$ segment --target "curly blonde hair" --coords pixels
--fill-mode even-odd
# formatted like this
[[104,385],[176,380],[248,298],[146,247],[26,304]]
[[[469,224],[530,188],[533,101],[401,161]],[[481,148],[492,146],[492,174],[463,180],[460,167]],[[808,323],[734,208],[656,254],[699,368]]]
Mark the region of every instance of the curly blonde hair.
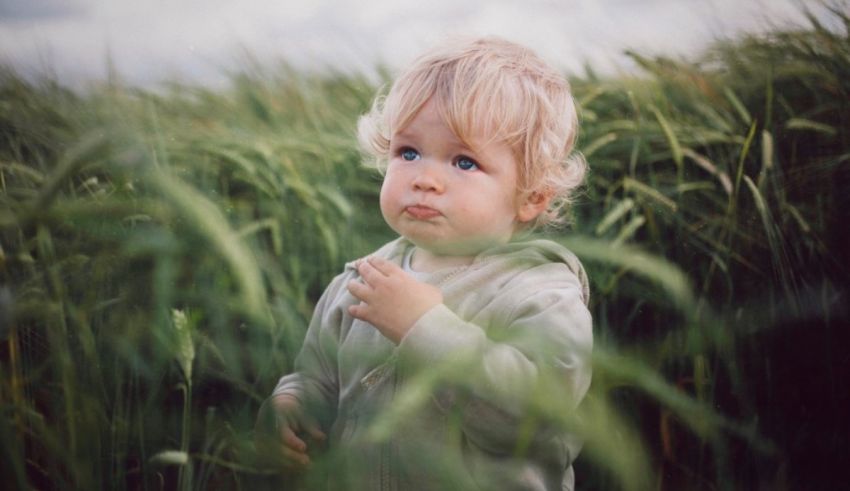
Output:
[[573,151],[578,129],[577,111],[567,80],[528,48],[499,38],[488,37],[442,45],[423,54],[395,80],[386,96],[377,97],[371,110],[360,118],[358,124],[358,139],[363,150],[377,168],[383,172],[387,166],[391,136],[406,127],[426,102],[433,99],[440,115],[459,140],[467,144],[485,128],[488,132],[488,140],[507,143],[519,164],[518,193],[540,193],[550,197],[549,208],[534,221],[533,226],[560,224],[564,222],[572,193],[583,181],[587,167],[584,159]]

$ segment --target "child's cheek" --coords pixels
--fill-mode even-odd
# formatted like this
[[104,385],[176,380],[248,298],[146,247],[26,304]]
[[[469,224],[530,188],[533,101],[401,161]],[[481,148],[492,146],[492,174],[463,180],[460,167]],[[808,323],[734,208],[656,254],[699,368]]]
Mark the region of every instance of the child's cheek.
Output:
[[380,208],[384,219],[391,227],[395,229],[394,222],[394,217],[398,214],[399,202],[400,197],[394,178],[388,173],[385,177],[380,194]]

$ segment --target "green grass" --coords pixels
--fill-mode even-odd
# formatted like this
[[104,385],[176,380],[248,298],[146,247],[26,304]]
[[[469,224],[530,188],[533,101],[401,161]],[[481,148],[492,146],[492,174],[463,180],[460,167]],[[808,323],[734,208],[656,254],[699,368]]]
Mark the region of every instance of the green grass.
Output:
[[[227,91],[173,84],[153,93],[112,82],[76,93],[51,80],[26,81],[7,68],[0,75],[0,429],[2,475],[13,488],[76,489],[243,488],[276,482],[273,468],[252,453],[251,434],[258,407],[297,353],[316,298],[345,261],[363,255],[392,237],[377,209],[379,176],[362,167],[354,136],[356,117],[368,108],[376,87],[353,75],[306,75],[285,67],[234,75]],[[583,114],[580,147],[592,167],[588,184],[576,203],[574,228],[549,235],[580,255],[590,273],[596,345],[593,388],[577,416],[561,410],[568,402],[549,395],[534,401],[536,411],[581,434],[588,442],[577,464],[580,489],[829,489],[831,464],[846,451],[846,422],[838,409],[848,400],[838,386],[849,365],[839,350],[839,329],[847,318],[846,184],[850,157],[850,18],[836,9],[840,31],[829,31],[812,19],[807,29],[719,44],[701,61],[687,62],[634,56],[645,75],[610,80],[589,75],[571,80]],[[414,408],[438,374],[415,383],[400,398]],[[374,434],[385,434],[401,413],[390,413]]]

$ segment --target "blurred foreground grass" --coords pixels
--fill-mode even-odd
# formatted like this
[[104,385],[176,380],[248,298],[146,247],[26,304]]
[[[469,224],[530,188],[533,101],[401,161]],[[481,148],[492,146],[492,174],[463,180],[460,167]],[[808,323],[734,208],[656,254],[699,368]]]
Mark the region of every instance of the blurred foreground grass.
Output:
[[[251,449],[251,431],[257,408],[297,353],[315,300],[344,261],[363,255],[392,237],[377,209],[379,177],[361,166],[353,134],[356,117],[368,108],[376,87],[352,75],[311,76],[285,69],[237,75],[228,91],[174,84],[154,93],[112,83],[75,94],[49,78],[29,83],[7,68],[0,75],[0,434],[4,482],[16,489],[236,489],[287,484]],[[850,155],[850,18],[836,10],[840,32],[826,30],[812,18],[808,29],[717,45],[702,61],[689,63],[632,55],[645,72],[637,78],[603,79],[590,74],[572,81],[583,111],[580,147],[592,167],[571,231],[550,234],[579,254],[590,271],[597,345],[593,387],[578,416],[564,413],[556,393],[535,400],[535,409],[581,434],[587,442],[577,467],[578,489],[833,489],[838,456],[846,454],[848,392],[840,386],[850,363],[840,343],[848,316],[847,184]],[[400,398],[414,402],[432,380],[425,379]]]

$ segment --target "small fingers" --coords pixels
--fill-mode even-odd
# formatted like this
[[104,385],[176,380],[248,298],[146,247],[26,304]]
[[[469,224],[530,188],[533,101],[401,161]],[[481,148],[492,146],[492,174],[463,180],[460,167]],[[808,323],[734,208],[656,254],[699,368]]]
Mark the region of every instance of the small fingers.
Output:
[[396,264],[388,260],[375,256],[371,256],[367,258],[366,262],[376,270],[386,276],[402,271]]
[[315,440],[322,442],[326,441],[326,437],[325,433],[321,431],[320,427],[316,421],[312,417],[308,417],[304,422],[304,430]]
[[290,426],[286,426],[281,429],[280,435],[282,443],[288,448],[301,453],[305,452],[307,448],[306,443],[297,436]]
[[347,288],[350,293],[357,298],[361,300],[366,300],[371,290],[370,286],[355,280],[353,280],[348,283]]
[[305,452],[301,451],[297,451],[285,446],[281,447],[281,452],[285,463],[290,464],[297,464],[297,466],[304,467],[309,466],[311,463],[309,456]]
[[374,286],[376,281],[380,281],[385,275],[379,270],[371,263],[372,259],[368,259],[359,263],[357,270],[361,277],[366,283]]
[[358,319],[362,320],[366,320],[367,313],[366,310],[366,304],[361,302],[362,303],[349,306],[348,309],[349,314]]

